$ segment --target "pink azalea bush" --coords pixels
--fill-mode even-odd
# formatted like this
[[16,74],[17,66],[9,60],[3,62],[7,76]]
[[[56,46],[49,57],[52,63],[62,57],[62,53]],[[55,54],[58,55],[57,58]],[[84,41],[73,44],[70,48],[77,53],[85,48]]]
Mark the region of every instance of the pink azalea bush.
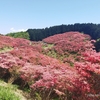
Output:
[[[34,95],[34,94],[36,91],[40,94],[43,99],[44,97],[44,100],[48,98],[48,99],[53,98],[50,96],[54,93],[53,97],[54,96],[56,95],[56,92],[58,96],[62,96],[64,99],[71,98],[69,97],[75,94],[79,95],[83,93],[84,94],[88,93],[90,90],[90,89],[89,85],[84,77],[80,76],[80,74],[78,74],[77,70],[74,69],[69,67],[62,64],[59,65],[61,66],[56,66],[56,67],[52,65],[43,66],[35,65],[27,65],[27,66],[22,68],[21,73],[22,73],[21,77],[28,82],[30,82],[27,84],[30,84],[31,90],[32,88],[31,95],[35,96]],[[47,94],[42,94],[45,92]],[[58,91],[60,92],[57,92]],[[59,94],[60,93],[62,94]]]
[[84,34],[77,32],[65,32],[67,33],[59,34],[46,38],[47,39],[43,39],[43,42],[55,44],[54,48],[58,53],[62,54],[66,52],[66,51],[69,52],[78,52],[87,50],[91,48],[95,48],[94,47],[90,40],[91,39],[89,35]]
[[28,46],[30,43],[30,41],[25,39],[18,38],[14,38],[7,36],[1,36],[0,34],[0,48],[7,47],[5,46],[9,47],[13,47],[24,46]]

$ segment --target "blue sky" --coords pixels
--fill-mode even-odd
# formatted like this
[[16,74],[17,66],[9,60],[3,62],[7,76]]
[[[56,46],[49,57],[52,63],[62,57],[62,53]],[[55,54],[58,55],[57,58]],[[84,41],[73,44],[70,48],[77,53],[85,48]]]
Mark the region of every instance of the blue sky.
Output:
[[21,31],[28,30],[26,29],[33,28],[43,28],[52,26],[57,25],[66,24],[83,23],[94,23],[99,24],[100,22],[100,0],[0,0],[0,33],[5,34],[10,32]]

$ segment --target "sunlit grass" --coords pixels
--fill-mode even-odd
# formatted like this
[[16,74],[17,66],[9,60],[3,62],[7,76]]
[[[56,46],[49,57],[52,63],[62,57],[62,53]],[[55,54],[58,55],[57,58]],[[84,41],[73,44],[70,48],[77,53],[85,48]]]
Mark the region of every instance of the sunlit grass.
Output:
[[9,83],[7,83],[0,79],[0,100],[22,100],[23,97],[21,93],[18,89],[19,86],[17,85],[13,85]]
[[44,46],[43,44],[43,49],[46,49],[44,50],[49,49],[50,49],[55,45],[53,44],[45,44]]
[[4,86],[0,86],[0,100],[21,100],[20,97],[17,96],[12,90],[12,88]]
[[8,52],[14,49],[11,47],[5,47],[0,49],[0,53],[3,53]]

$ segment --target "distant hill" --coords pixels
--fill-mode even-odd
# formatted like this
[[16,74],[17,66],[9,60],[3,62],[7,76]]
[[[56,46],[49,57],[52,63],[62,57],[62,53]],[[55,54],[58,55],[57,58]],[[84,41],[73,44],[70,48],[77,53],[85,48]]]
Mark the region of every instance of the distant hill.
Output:
[[77,23],[75,24],[61,25],[49,27],[48,29],[48,27],[41,29],[28,29],[27,32],[17,32],[16,34],[12,33],[6,34],[13,37],[20,37],[24,38],[29,39],[32,41],[39,41],[43,40],[43,39],[53,35],[62,33],[72,31],[76,31],[84,33],[89,35],[93,38],[91,39],[95,39],[95,40],[99,38],[100,38],[100,24],[87,23],[79,24],[81,23]]

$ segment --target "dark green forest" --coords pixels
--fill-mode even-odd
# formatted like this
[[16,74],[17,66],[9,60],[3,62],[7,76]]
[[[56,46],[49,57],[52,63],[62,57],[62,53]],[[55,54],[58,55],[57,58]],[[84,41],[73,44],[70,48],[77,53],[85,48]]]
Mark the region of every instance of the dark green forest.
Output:
[[82,33],[90,35],[92,39],[98,40],[95,45],[98,52],[100,47],[99,45],[100,43],[100,38],[99,40],[100,36],[100,24],[86,23],[81,23],[83,24],[77,23],[73,24],[63,25],[63,24],[61,25],[49,27],[44,28],[40,29],[28,29],[25,33],[24,35],[24,32],[20,32],[16,33],[17,34],[11,33],[7,34],[7,35],[15,37],[19,37],[27,39],[30,39],[32,41],[40,41],[45,38],[53,35],[62,33],[72,31],[78,31]]
[[38,29],[28,29],[27,32],[29,33],[30,39],[30,40],[35,41],[39,41],[47,37],[57,34],[66,32],[71,31],[78,31],[89,35],[93,38],[91,39],[95,39],[95,40],[99,38],[100,38],[100,24],[85,23],[83,24],[76,23],[76,24],[63,25],[48,27],[50,28]]

